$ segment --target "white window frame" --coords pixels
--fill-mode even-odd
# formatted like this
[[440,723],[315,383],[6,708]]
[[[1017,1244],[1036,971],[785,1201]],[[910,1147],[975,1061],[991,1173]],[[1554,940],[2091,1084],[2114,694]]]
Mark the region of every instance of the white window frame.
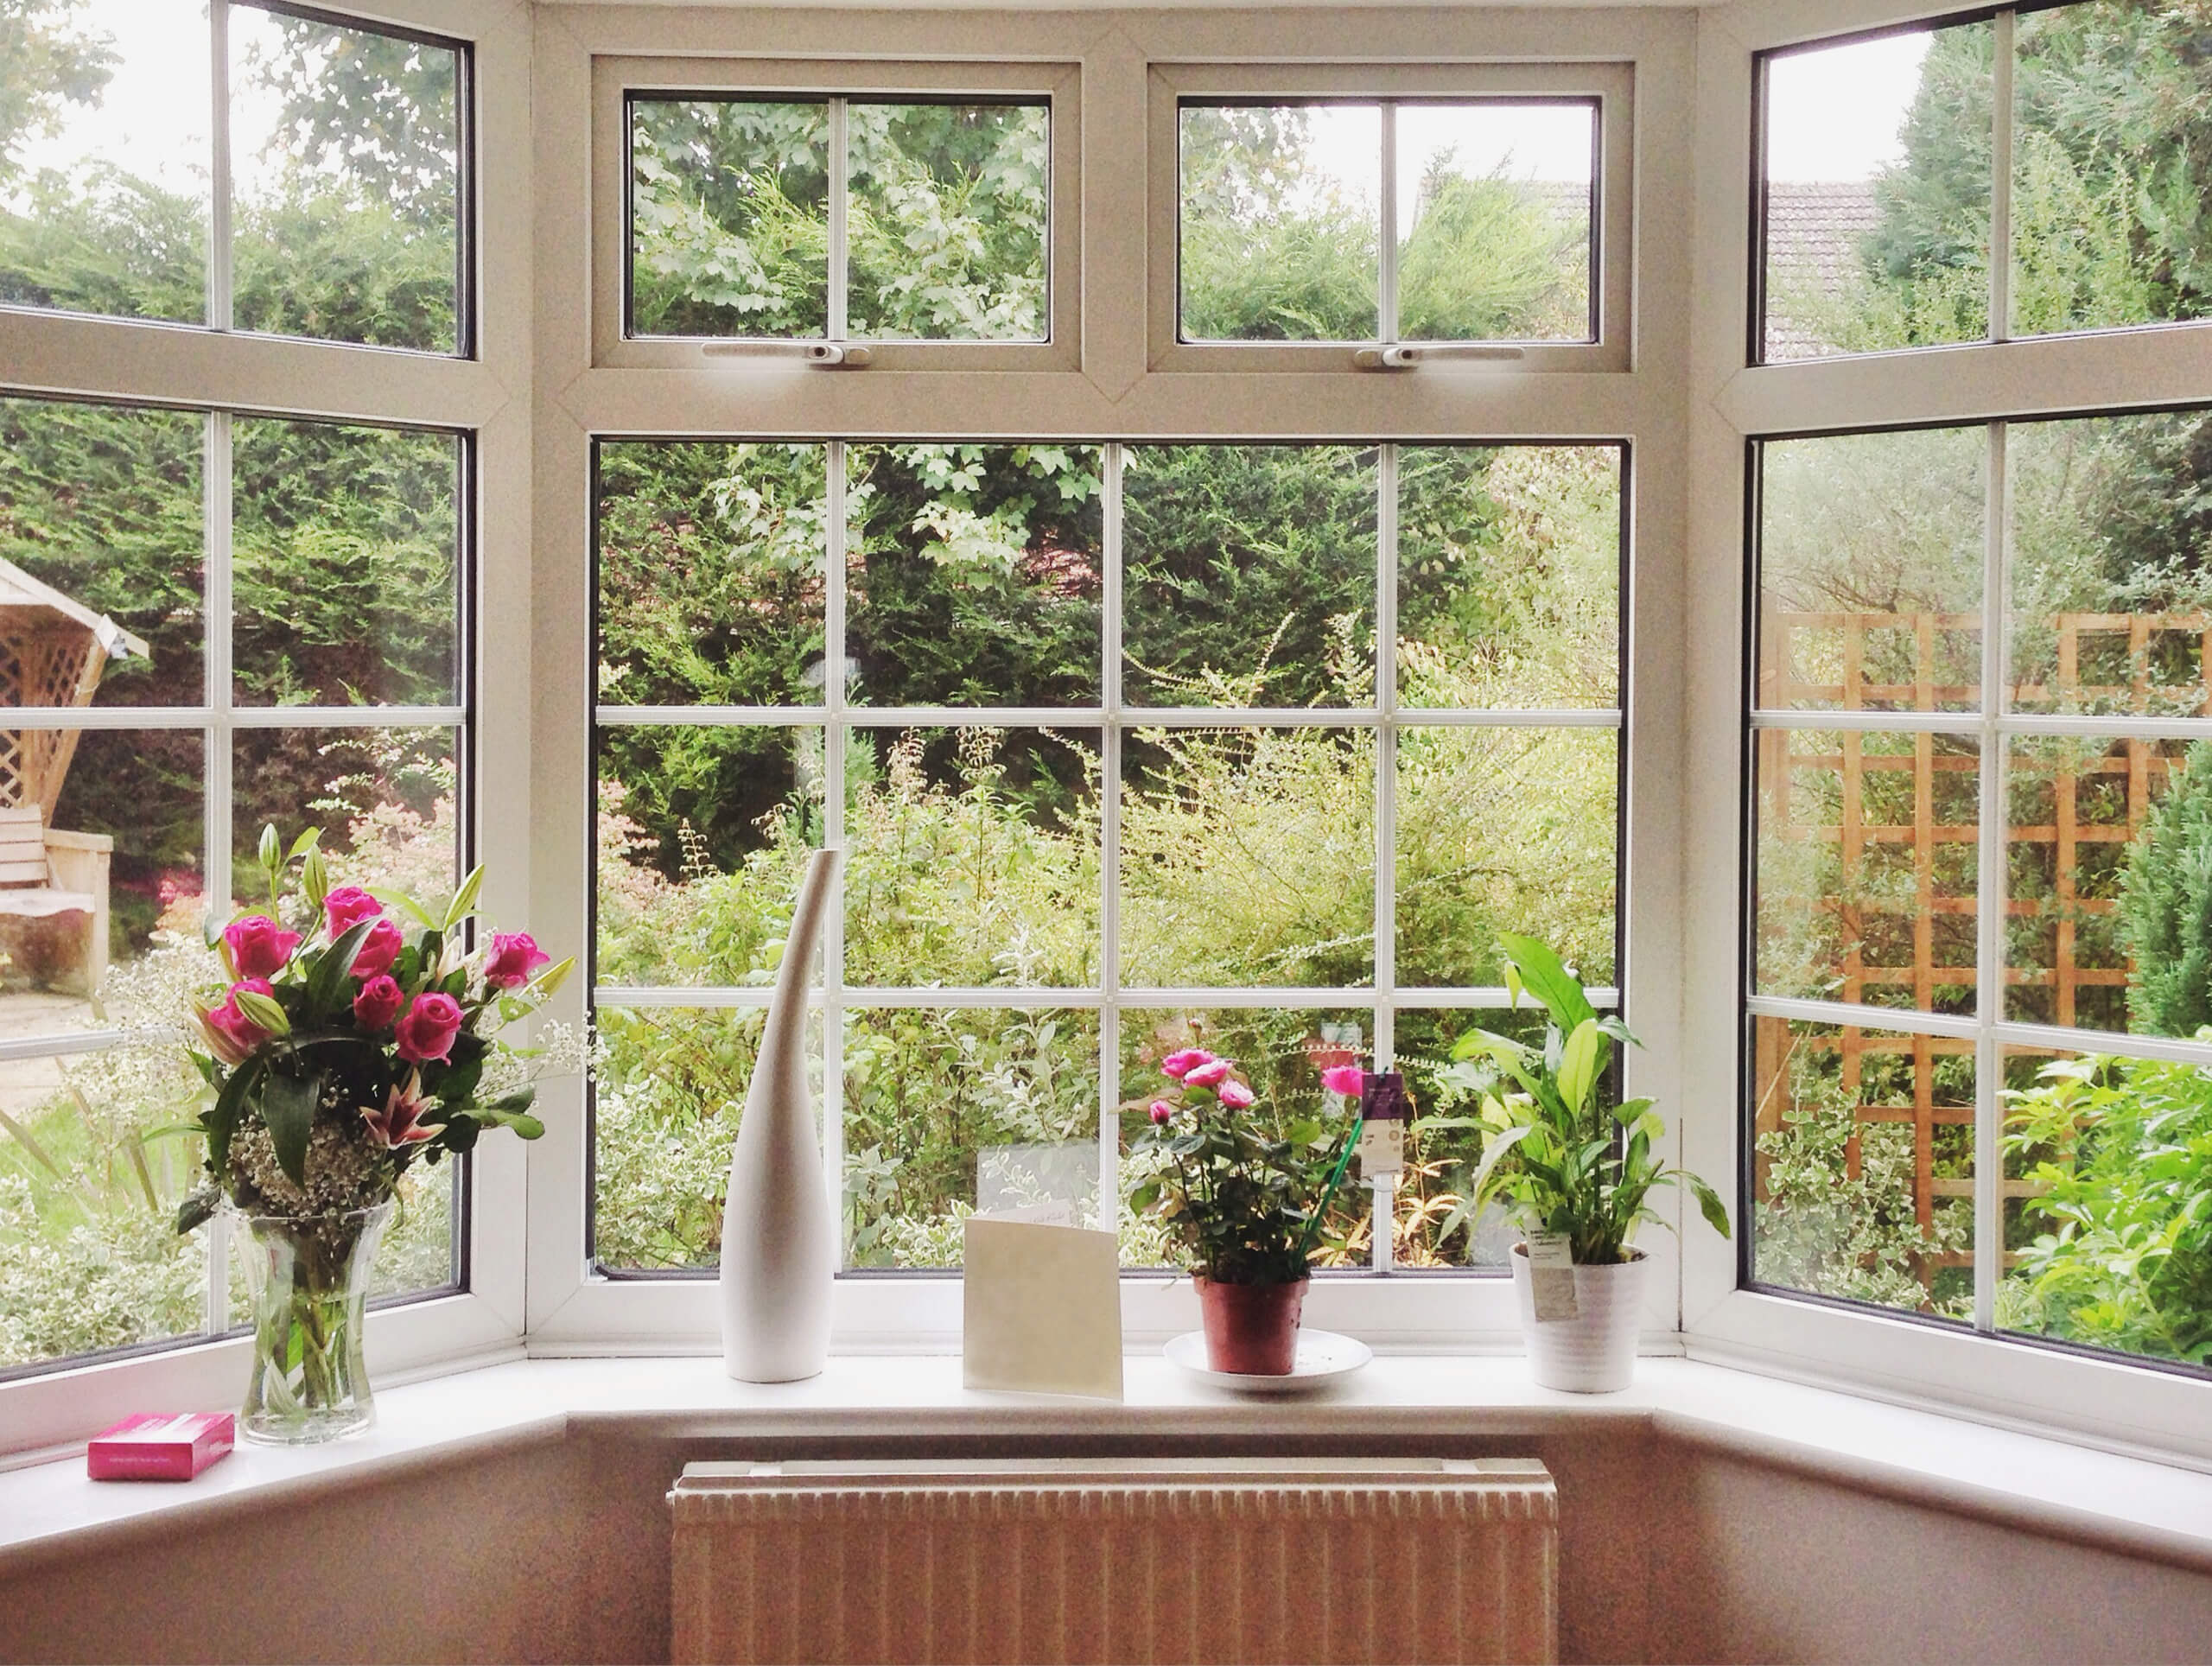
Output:
[[[1054,271],[1056,291],[1076,277],[1083,300],[1078,365],[1057,373],[919,369],[884,358],[862,372],[794,368],[740,354],[651,368],[606,362],[594,334],[594,276],[573,253],[618,201],[619,172],[598,176],[563,117],[615,79],[594,60],[747,57],[739,83],[763,60],[832,60],[852,48],[856,15],[821,10],[728,14],[567,4],[542,10],[537,66],[540,249],[538,705],[533,916],[581,934],[592,881],[585,715],[589,709],[590,447],[594,439],[754,437],[1079,442],[1230,440],[1630,443],[1632,582],[1623,601],[1630,785],[1624,811],[1623,1002],[1649,1045],[1629,1063],[1637,1091],[1672,1102],[1675,799],[1635,783],[1673,779],[1677,588],[1664,576],[1678,550],[1685,480],[1679,426],[1685,249],[1608,240],[1611,258],[1668,322],[1648,330],[1648,366],[1632,352],[1611,373],[1447,361],[1381,377],[1338,362],[1287,373],[1201,366],[1159,375],[1152,360],[1154,251],[1129,228],[1153,225],[1154,65],[1267,64],[1268,76],[1358,66],[1386,82],[1411,63],[1445,60],[1463,88],[1473,66],[1600,66],[1638,92],[1638,130],[1608,130],[1643,159],[1642,213],[1686,225],[1692,20],[1682,12],[936,12],[866,14],[870,57],[897,63],[1073,65],[1082,95],[1081,194],[1053,208],[1079,237],[1080,272]],[[547,1138],[531,1148],[529,1340],[533,1354],[710,1351],[719,1345],[711,1281],[606,1278],[592,1271],[585,1231],[588,1137],[580,1100],[553,1100]],[[1313,1320],[1399,1350],[1494,1350],[1518,1346],[1510,1285],[1499,1277],[1323,1278],[1307,1300]],[[957,1278],[856,1276],[837,1281],[832,1345],[847,1353],[957,1347],[961,1288]],[[1187,1281],[1135,1274],[1122,1283],[1126,1334],[1138,1343],[1192,1328],[1197,1311]],[[1648,1244],[1659,1265],[1646,1328],[1662,1336],[1676,1326],[1671,1242],[1656,1231]],[[992,991],[988,1005],[1081,1005],[1056,991]],[[1308,1005],[1313,991],[1269,992],[1245,1004]]]
[[[1687,788],[1696,804],[1741,804],[1750,791],[1745,671],[1749,442],[1764,436],[2081,415],[2212,402],[2212,324],[2183,322],[2004,340],[2005,308],[1993,307],[1996,339],[1985,343],[1765,365],[1751,363],[1755,158],[1751,151],[1756,54],[1906,22],[1953,21],[1959,13],[1887,0],[1747,0],[1706,13],[1700,35],[1697,255],[1689,443],[1700,489],[1691,504],[1688,573],[1703,640],[1716,645],[1690,663]],[[1992,1422],[2063,1428],[2114,1448],[2212,1460],[2212,1383],[2198,1374],[1995,1336],[1986,1298],[1971,1329],[1739,1287],[1739,1245],[1695,1234],[1685,1247],[1683,1341],[1690,1354],[1902,1399],[1946,1403]],[[1711,811],[1688,851],[1682,945],[1693,986],[1732,995],[1685,1002],[1681,1040],[1685,1102],[1732,1110],[1688,1123],[1686,1160],[1716,1180],[1745,1173],[1738,1064],[1744,1027],[1745,823]],[[1969,717],[1984,742],[1981,877],[1989,887],[2002,793],[2000,733],[2024,726],[2053,732],[2068,720]],[[1999,1244],[1997,1122],[1985,1112],[1976,1133],[1977,1262],[1995,1267]],[[1984,1099],[1999,1084],[1996,1048],[2007,1040],[2083,1046],[2092,1033],[1999,1022],[1993,1012],[1971,1021]],[[1958,1024],[1881,1008],[1866,1011],[1872,1028],[1956,1032]],[[2212,1047],[2128,1037],[2122,1052],[2212,1061]],[[2005,188],[1999,187],[1993,213],[1993,284],[2010,264]],[[1996,890],[1982,892],[1980,963],[1998,963]],[[1750,1010],[1833,1019],[1830,1005],[1759,998]],[[1991,515],[1989,571],[2002,572],[2003,517]],[[2140,722],[2097,719],[2087,727],[2136,733]],[[1994,165],[2005,179],[2010,135],[1999,135]],[[2002,471],[1992,468],[1991,505],[2002,507]],[[1999,65],[2009,66],[2009,36],[2000,29]],[[1985,649],[1998,652],[2004,633],[1989,629]],[[1828,726],[1826,714],[1807,713],[1805,727]]]
[[[215,445],[232,413],[443,429],[468,436],[474,461],[461,477],[475,537],[468,661],[493,672],[478,680],[473,709],[234,708],[215,613],[224,604],[228,497],[209,491],[209,692],[205,707],[170,709],[164,715],[210,734],[205,884],[210,899],[227,894],[232,731],[270,725],[354,728],[467,721],[474,729],[469,838],[486,862],[485,905],[499,919],[523,922],[531,900],[527,851],[500,835],[530,793],[530,391],[529,22],[503,0],[378,0],[343,16],[469,43],[474,156],[463,175],[501,180],[505,188],[476,194],[478,223],[461,242],[474,264],[461,288],[477,304],[474,328],[461,326],[459,356],[22,308],[0,309],[0,392],[207,412]],[[518,1141],[486,1140],[467,1167],[465,1287],[455,1293],[372,1311],[365,1339],[372,1369],[385,1382],[436,1371],[461,1361],[518,1354],[522,1331],[526,1159]],[[235,1401],[246,1369],[250,1339],[233,1336],[90,1358],[0,1384],[0,1453],[43,1449],[149,1405],[222,1405]],[[228,0],[211,0],[212,144],[226,155]],[[69,726],[127,730],[155,725],[149,713],[95,708],[71,715]],[[221,235],[212,238],[208,317],[228,319],[227,251]],[[41,1039],[40,1051],[56,1052],[112,1044],[112,1036]],[[227,223],[227,189],[219,169],[213,213],[217,229]],[[211,1302],[225,1265],[212,1256]]]
[[[1590,100],[1598,109],[1591,277],[1598,335],[1594,340],[1463,343],[1421,340],[1423,349],[1464,352],[1459,368],[1519,372],[1620,372],[1631,362],[1636,131],[1633,67],[1622,62],[1430,62],[1417,64],[1157,64],[1150,71],[1149,134],[1150,365],[1157,372],[1338,371],[1357,347],[1341,342],[1185,342],[1179,334],[1179,111],[1183,102],[1227,99],[1440,101],[1512,103],[1517,100]],[[1396,170],[1390,164],[1395,127],[1386,101],[1380,137],[1384,158],[1378,213],[1387,226],[1396,224]],[[1395,237],[1380,238],[1382,299],[1386,311],[1395,311]],[[1397,335],[1384,328],[1375,345],[1393,345]]]

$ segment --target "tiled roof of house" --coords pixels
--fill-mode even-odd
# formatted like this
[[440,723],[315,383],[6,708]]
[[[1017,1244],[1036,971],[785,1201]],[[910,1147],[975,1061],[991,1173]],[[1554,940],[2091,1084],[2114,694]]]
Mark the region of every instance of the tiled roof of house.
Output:
[[1782,359],[1816,356],[1828,349],[1808,321],[1790,316],[1791,297],[1838,294],[1858,264],[1865,239],[1878,225],[1879,213],[1872,181],[1770,181],[1767,186],[1767,359]]

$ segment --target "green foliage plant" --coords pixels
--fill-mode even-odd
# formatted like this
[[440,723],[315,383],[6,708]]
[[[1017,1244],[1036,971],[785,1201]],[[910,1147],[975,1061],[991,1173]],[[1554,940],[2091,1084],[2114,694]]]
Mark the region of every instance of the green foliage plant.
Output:
[[2166,795],[2150,811],[2133,842],[2121,884],[2119,911],[2123,940],[2130,957],[2129,1009],[2131,1027],[2138,1033],[2171,1037],[2190,1037],[2212,1022],[2212,741],[2198,741],[2190,748],[2184,766],[2176,771]]
[[[1200,1048],[1185,1048],[1166,1057],[1160,1071],[1175,1084],[1150,1106],[1151,1127],[1139,1142],[1165,1160],[1129,1193],[1132,1209],[1157,1215],[1192,1273],[1217,1283],[1246,1285],[1289,1284],[1306,1278],[1330,1203],[1342,1182],[1358,1125],[1355,1118],[1335,1130],[1319,1116],[1286,1117],[1262,1108],[1244,1073],[1234,1063]],[[1345,1067],[1349,1086],[1356,1092],[1357,1071]]]
[[1618,1018],[1596,1013],[1580,982],[1545,944],[1532,938],[1503,932],[1499,941],[1512,1002],[1517,1007],[1524,990],[1537,996],[1549,1017],[1541,1049],[1480,1028],[1467,1032],[1454,1048],[1455,1059],[1486,1063],[1507,1091],[1485,1093],[1478,1121],[1485,1138],[1485,1153],[1467,1191],[1466,1211],[1498,1199],[1525,1230],[1565,1234],[1577,1265],[1615,1264],[1636,1258],[1630,1241],[1642,1222],[1666,1220],[1647,1201],[1654,1187],[1681,1184],[1692,1192],[1707,1222],[1726,1238],[1730,1230],[1726,1207],[1710,1185],[1684,1169],[1666,1167],[1654,1148],[1665,1129],[1649,1097],[1608,1104],[1605,1086],[1615,1044],[1640,1045]]

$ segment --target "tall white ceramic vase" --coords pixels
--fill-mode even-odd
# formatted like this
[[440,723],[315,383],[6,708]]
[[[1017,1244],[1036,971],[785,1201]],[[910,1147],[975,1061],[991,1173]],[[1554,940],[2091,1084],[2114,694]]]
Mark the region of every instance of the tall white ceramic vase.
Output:
[[784,1382],[815,1376],[827,1362],[836,1250],[834,1222],[806,1072],[806,986],[834,890],[842,853],[824,849],[813,855],[798,894],[734,1151],[721,1239],[719,1281],[725,1362],[730,1377],[750,1382]]

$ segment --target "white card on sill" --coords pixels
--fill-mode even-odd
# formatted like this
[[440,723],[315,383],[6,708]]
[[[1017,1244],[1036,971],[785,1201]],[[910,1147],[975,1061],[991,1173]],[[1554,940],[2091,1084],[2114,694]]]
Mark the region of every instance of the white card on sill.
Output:
[[1005,1212],[970,1216],[963,1225],[963,1385],[974,1389],[1072,1395],[1121,1401],[1123,1396],[1120,1281],[1117,1239],[1109,1232],[1005,1218]]

